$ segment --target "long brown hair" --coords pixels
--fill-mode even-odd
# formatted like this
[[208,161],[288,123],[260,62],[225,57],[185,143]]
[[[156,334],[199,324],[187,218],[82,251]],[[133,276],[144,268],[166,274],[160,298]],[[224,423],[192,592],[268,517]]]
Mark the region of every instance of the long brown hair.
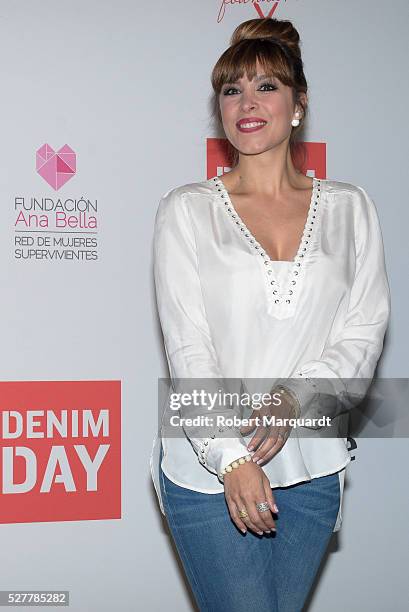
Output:
[[[222,119],[220,111],[219,98],[222,88],[225,83],[235,82],[245,74],[250,81],[256,75],[256,65],[257,59],[266,73],[277,77],[283,84],[292,88],[294,104],[298,103],[303,111],[299,126],[293,127],[290,137],[290,149],[293,160],[299,159],[301,153],[305,153],[297,137],[303,128],[308,108],[299,97],[300,92],[306,93],[308,89],[301,54],[299,33],[290,21],[271,18],[256,18],[244,22],[237,26],[231,37],[230,46],[225,50],[216,63],[211,74],[211,82],[213,90],[212,109],[212,116],[222,128]],[[229,150],[231,166],[237,165],[239,156],[237,151],[230,142]]]

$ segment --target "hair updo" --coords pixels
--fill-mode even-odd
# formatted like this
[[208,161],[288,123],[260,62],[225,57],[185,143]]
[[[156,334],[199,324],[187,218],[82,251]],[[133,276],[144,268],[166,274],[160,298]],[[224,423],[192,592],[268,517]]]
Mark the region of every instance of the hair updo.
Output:
[[[302,109],[302,115],[299,126],[292,128],[290,139],[290,150],[294,161],[298,153],[299,144],[296,139],[298,133],[302,130],[307,112],[307,107],[299,97],[300,92],[306,93],[308,89],[301,56],[299,33],[290,21],[271,18],[256,18],[244,22],[237,26],[231,37],[230,46],[225,50],[216,63],[211,74],[211,82],[214,94],[212,105],[212,115],[222,127],[222,120],[219,102],[219,96],[224,84],[228,82],[235,82],[246,74],[250,81],[256,74],[256,65],[257,59],[267,75],[272,75],[278,78],[283,84],[292,88],[294,104],[298,103]],[[238,151],[230,144],[229,150],[232,168],[238,161]]]

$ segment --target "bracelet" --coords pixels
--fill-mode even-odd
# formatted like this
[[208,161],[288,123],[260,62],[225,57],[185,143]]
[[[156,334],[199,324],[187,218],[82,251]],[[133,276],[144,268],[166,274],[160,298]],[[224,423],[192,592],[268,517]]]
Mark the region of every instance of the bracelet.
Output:
[[301,413],[301,408],[298,399],[291,390],[286,387],[280,385],[277,389],[277,391],[289,400],[290,408],[293,410],[294,418],[298,418]]
[[252,456],[253,455],[249,454],[248,455],[241,457],[227,465],[226,467],[222,469],[221,473],[218,475],[220,480],[223,481],[223,476],[227,473],[231,472],[234,469],[236,469],[241,465],[247,462],[251,461]]

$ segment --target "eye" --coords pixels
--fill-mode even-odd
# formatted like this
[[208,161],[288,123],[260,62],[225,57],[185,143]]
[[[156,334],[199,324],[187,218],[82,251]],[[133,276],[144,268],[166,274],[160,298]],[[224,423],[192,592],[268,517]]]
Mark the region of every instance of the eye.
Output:
[[233,87],[227,87],[227,88],[223,90],[223,95],[232,95],[228,92],[234,91],[237,91],[237,89]]
[[278,89],[277,86],[272,83],[268,82],[264,82],[260,87],[266,87],[270,88],[266,91],[273,91],[277,89]]

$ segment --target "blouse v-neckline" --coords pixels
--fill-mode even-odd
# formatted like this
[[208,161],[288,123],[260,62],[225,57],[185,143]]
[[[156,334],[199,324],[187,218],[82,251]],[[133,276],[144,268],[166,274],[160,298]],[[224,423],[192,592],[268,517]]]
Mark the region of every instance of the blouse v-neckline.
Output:
[[[242,239],[250,246],[263,268],[263,274],[265,281],[270,314],[279,318],[286,318],[294,312],[295,300],[304,277],[305,263],[315,239],[320,214],[319,207],[321,188],[321,180],[313,177],[312,191],[307,215],[297,252],[292,261],[280,260],[272,260],[268,254],[244,222],[232,203],[230,196],[221,179],[217,176],[208,180],[216,189],[220,199],[223,204],[223,208],[233,223]],[[287,264],[285,268],[288,274],[283,275],[283,279],[280,283],[273,266]]]

